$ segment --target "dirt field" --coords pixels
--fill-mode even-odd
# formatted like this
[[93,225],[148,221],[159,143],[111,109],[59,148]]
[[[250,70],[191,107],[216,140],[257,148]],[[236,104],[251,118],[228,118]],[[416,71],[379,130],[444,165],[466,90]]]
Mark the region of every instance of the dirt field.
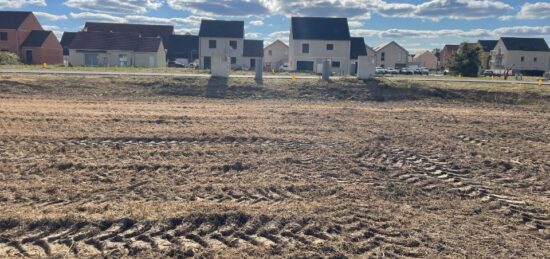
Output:
[[261,86],[253,81],[189,80],[181,79],[29,76],[4,76],[0,80],[0,257],[180,257],[224,258],[263,257],[299,257],[366,258],[371,257],[550,258],[550,100],[547,90],[483,88],[436,85],[389,85],[383,82],[361,82],[350,80],[328,83],[312,81],[265,81]]

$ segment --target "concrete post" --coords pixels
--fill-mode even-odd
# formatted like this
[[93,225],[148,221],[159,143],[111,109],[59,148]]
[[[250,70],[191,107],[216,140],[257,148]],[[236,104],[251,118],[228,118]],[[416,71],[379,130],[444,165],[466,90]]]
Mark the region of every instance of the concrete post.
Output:
[[255,80],[260,81],[263,79],[263,60],[262,58],[258,58],[256,59],[255,60]]
[[330,62],[329,60],[325,60],[323,61],[322,78],[323,80],[328,81],[330,78],[330,68],[331,70]]

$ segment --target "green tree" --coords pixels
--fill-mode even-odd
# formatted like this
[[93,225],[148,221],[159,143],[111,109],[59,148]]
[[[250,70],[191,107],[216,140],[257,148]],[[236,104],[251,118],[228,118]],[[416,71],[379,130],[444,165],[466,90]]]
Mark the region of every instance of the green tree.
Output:
[[459,48],[459,49],[449,60],[449,69],[454,72],[468,77],[477,77],[481,63],[480,57],[481,53],[481,50],[476,44],[462,43]]
[[440,59],[441,54],[441,50],[438,48],[436,48],[432,50],[432,53],[438,58],[436,59]]

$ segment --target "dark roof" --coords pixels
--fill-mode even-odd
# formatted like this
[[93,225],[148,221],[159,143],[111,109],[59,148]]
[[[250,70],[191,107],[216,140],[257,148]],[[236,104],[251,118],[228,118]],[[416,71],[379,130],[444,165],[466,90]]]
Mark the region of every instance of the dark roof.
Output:
[[60,43],[64,48],[69,46],[73,40],[77,33],[75,32],[64,32],[61,39]]
[[233,38],[244,38],[244,21],[234,21],[212,20],[202,20],[200,26],[199,37],[210,37]]
[[243,56],[246,57],[263,57],[264,53],[263,48],[263,40],[244,40],[243,52]]
[[162,42],[162,38],[142,37],[136,33],[127,33],[105,32],[78,32],[76,35],[70,45],[70,49],[100,50],[117,50],[130,51],[151,52],[155,52],[158,50],[160,42]]
[[506,37],[502,37],[501,39],[506,47],[510,51],[541,51],[546,52],[550,51],[550,50],[546,42],[543,38],[520,38]]
[[358,56],[366,56],[367,54],[367,50],[365,42],[363,37],[352,37],[351,40],[351,45],[350,58],[353,59],[358,59]]
[[347,18],[332,18],[310,17],[292,17],[291,22],[293,39],[327,40],[350,40],[350,33]]
[[18,29],[28,16],[32,14],[32,12],[7,11],[0,11],[0,29]]
[[446,49],[450,51],[457,51],[459,49],[460,45],[454,45],[448,44],[446,45],[445,45],[443,49],[442,50],[442,51]]
[[498,42],[498,40],[479,40],[478,42],[481,46],[484,52],[489,52],[493,50]]
[[22,45],[22,47],[41,47],[52,32],[50,31],[41,31],[33,30],[28,36],[25,40]]
[[199,37],[195,35],[172,35],[169,40],[169,46],[167,55],[169,59],[184,58],[188,58],[186,59],[192,58],[193,60],[198,58],[199,41]]
[[164,41],[168,41],[169,37],[174,33],[174,26],[170,25],[157,25],[135,24],[106,23],[86,22],[85,27],[85,31],[92,32],[111,32],[130,33],[134,33],[139,34],[143,37],[162,37]]

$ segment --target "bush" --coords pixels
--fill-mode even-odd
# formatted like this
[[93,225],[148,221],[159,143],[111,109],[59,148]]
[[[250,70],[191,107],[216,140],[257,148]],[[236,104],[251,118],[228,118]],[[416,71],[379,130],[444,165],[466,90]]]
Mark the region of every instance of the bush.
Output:
[[477,77],[481,63],[480,59],[481,49],[477,46],[472,46],[471,44],[463,43],[460,47],[458,51],[450,58],[449,63],[449,69],[464,76],[473,77]]
[[2,51],[1,53],[0,51],[0,65],[17,65],[21,64],[21,62],[19,58],[16,54],[9,52]]

